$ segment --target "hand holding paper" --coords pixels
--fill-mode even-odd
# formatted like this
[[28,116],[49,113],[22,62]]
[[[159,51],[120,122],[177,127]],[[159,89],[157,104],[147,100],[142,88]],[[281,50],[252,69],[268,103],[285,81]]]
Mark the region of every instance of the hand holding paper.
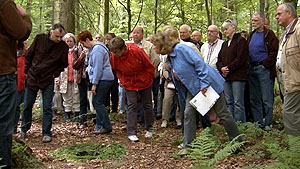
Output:
[[[220,96],[216,92],[210,85],[208,88],[204,88],[192,99],[191,99],[189,103],[203,116],[211,109],[217,100]],[[204,91],[204,95],[203,93]]]

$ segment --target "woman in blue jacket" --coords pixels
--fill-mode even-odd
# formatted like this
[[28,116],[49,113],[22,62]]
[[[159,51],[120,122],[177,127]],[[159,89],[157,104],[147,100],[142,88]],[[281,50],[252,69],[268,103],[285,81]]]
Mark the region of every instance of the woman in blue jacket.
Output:
[[204,96],[209,86],[211,86],[220,96],[212,108],[216,111],[217,114],[220,118],[227,132],[230,140],[239,135],[239,131],[235,122],[231,114],[228,110],[226,105],[225,98],[223,91],[223,85],[225,81],[220,74],[211,67],[204,62],[194,50],[190,47],[184,44],[179,44],[179,38],[175,38],[172,36],[176,30],[174,27],[169,29],[165,29],[164,32],[159,33],[153,36],[152,41],[155,47],[155,51],[159,54],[168,54],[168,59],[166,67],[172,72],[171,75],[174,83],[179,93],[181,100],[186,103],[184,114],[184,134],[183,146],[185,149],[190,142],[196,137],[196,118],[197,110],[192,107],[189,102],[193,97],[201,91]]

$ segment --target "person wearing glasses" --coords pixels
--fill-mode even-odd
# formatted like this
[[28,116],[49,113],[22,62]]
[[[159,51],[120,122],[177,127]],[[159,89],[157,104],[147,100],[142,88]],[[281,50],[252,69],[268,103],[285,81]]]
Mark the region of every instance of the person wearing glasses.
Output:
[[281,89],[284,97],[283,114],[283,119],[285,130],[287,134],[296,136],[300,136],[300,85],[299,76],[300,72],[299,68],[300,56],[300,44],[299,40],[300,34],[300,22],[296,15],[296,11],[293,5],[289,3],[285,3],[278,6],[276,13],[276,17],[278,24],[284,28],[284,31],[280,39],[279,44],[279,48],[276,65],[277,69],[277,76],[279,80],[280,89]]
[[265,18],[261,12],[257,12],[252,15],[252,27],[255,29],[250,33],[249,44],[249,48],[250,62],[248,74],[248,79],[250,99],[251,111],[255,122],[258,122],[260,129],[268,130],[267,126],[271,128],[273,112],[274,96],[274,83],[276,75],[276,69],[275,67],[279,41],[273,31],[269,29],[264,26]]
[[197,45],[200,47],[199,51],[200,50],[202,46],[203,44],[203,42],[201,42],[202,38],[202,33],[200,31],[196,30],[192,32],[192,34],[191,38],[197,42]]
[[103,42],[104,41],[103,36],[102,34],[96,34],[95,37],[96,41],[101,42]]

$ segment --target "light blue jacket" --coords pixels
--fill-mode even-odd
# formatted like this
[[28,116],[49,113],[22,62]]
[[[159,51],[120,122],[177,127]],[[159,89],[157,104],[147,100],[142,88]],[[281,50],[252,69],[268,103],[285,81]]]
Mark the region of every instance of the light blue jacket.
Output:
[[111,81],[109,80],[114,80],[114,75],[113,75],[110,63],[109,56],[109,51],[106,46],[102,43],[100,42],[96,42],[92,47],[90,50],[90,55],[88,67],[88,73],[90,81],[90,83],[95,84],[99,84],[97,83],[101,80]]
[[172,78],[181,98],[181,99],[185,100],[186,93],[186,89],[194,96],[199,93],[201,88],[206,88],[210,86],[219,94],[223,91],[223,86],[225,81],[223,77],[214,69],[203,61],[197,53],[190,47],[186,45],[182,44],[177,44],[173,49],[169,56],[170,61],[169,65],[172,71],[176,73],[181,82],[185,87],[181,86],[179,81],[175,80],[173,72],[172,74]]

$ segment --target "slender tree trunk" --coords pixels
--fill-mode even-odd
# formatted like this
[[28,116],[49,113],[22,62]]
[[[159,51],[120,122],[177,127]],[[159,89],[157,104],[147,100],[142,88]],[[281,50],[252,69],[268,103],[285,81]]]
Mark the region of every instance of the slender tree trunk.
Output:
[[75,31],[75,4],[74,0],[62,0],[61,7],[61,15],[60,19],[61,23],[65,28],[66,32],[69,32],[74,33]]
[[[205,0],[205,7],[207,15],[207,22],[208,26],[212,24],[212,18],[210,14],[212,14],[212,11],[210,11],[208,3],[208,0]],[[212,0],[211,1],[211,4],[210,4],[212,8]]]
[[59,23],[59,13],[60,7],[59,0],[54,0],[53,3],[53,24],[58,23]]
[[109,0],[105,0],[104,5],[104,34],[107,34],[109,31]]
[[39,1],[39,10],[40,8],[39,13],[40,11],[39,16],[39,21],[40,19],[39,26],[39,32],[42,32],[43,16],[43,1]]
[[157,31],[158,25],[158,15],[157,17],[158,13],[158,0],[155,0],[155,4],[154,17],[154,23],[155,21],[154,25],[155,23],[154,28],[154,33],[158,32]]
[[131,29],[131,20],[132,16],[131,11],[131,7],[130,2],[131,4],[130,0],[127,0],[127,7],[128,21],[128,26],[127,33],[128,31],[128,36],[129,38],[129,34],[130,34],[132,30]]

